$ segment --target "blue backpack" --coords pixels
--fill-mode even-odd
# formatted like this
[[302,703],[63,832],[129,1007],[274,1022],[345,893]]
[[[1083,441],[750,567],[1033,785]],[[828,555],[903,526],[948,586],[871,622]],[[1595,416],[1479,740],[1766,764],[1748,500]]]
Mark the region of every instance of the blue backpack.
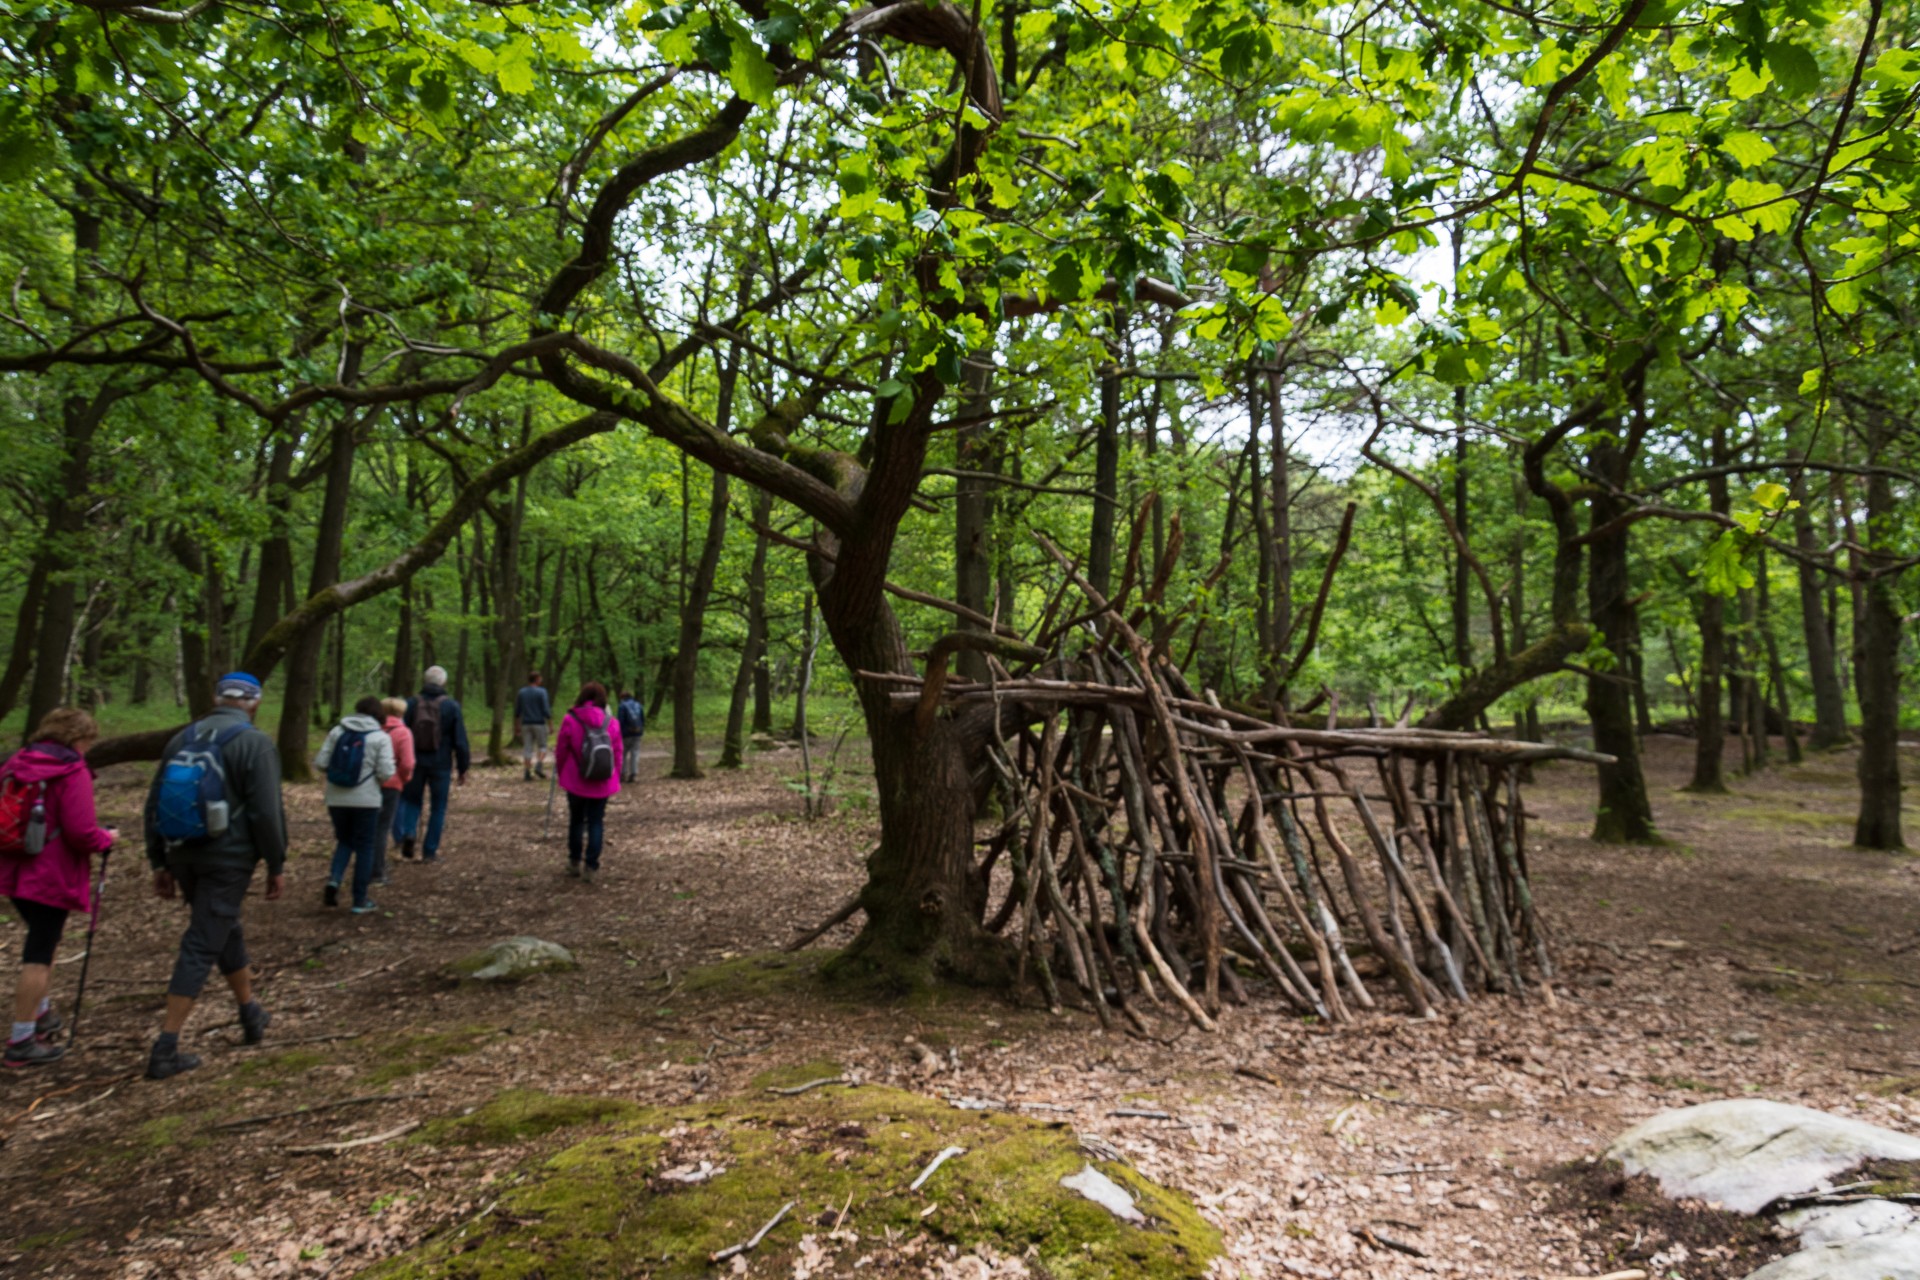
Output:
[[156,798],[156,831],[168,844],[190,844],[216,838],[227,831],[230,817],[223,752],[226,745],[253,726],[244,723],[217,731],[210,722],[195,725],[177,752],[162,767]]
[[326,773],[326,780],[338,788],[355,788],[367,779],[364,773],[367,731],[347,729],[343,724],[329,757]]
[[624,737],[638,737],[644,730],[645,714],[643,705],[635,699],[630,698],[619,701],[617,712],[618,722]]

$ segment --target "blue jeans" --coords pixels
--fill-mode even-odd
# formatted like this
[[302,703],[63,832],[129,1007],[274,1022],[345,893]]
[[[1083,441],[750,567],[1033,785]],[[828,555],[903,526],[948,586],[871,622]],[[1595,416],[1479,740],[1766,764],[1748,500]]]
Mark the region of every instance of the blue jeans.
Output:
[[568,853],[570,863],[579,864],[584,856],[586,867],[598,870],[604,839],[604,822],[608,798],[585,798],[568,793]]
[[403,840],[415,838],[427,797],[430,791],[432,808],[422,843],[422,854],[429,859],[436,856],[443,834],[452,778],[451,772],[433,772],[422,770],[416,772],[403,790],[396,815],[394,834]]
[[352,902],[354,906],[362,906],[368,901],[368,887],[374,871],[374,844],[380,810],[376,808],[361,808],[328,806],[337,841],[329,876],[330,884],[341,885],[350,859],[353,864]]

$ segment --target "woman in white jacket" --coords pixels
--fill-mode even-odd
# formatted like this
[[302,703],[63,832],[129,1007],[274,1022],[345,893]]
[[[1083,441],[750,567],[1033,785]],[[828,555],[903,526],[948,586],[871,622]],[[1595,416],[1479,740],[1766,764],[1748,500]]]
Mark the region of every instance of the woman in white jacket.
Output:
[[374,869],[374,848],[381,805],[381,786],[397,769],[392,741],[382,727],[380,698],[369,696],[357,701],[354,714],[347,716],[329,732],[314,762],[326,775],[326,802],[337,842],[323,899],[325,906],[338,906],[339,891],[350,860],[353,865],[352,913],[367,914],[378,908],[367,896]]

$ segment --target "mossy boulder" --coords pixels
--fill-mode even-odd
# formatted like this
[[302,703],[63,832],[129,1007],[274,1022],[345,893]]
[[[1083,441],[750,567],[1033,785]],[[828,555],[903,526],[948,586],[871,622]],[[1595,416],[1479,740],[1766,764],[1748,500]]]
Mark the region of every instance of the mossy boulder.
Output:
[[[1054,1280],[1198,1280],[1220,1250],[1219,1236],[1184,1196],[1155,1184],[1124,1163],[1088,1159],[1072,1130],[1011,1115],[962,1111],[930,1098],[887,1088],[830,1086],[796,1097],[756,1096],[688,1106],[634,1109],[595,1134],[510,1178],[492,1210],[362,1274],[387,1280],[531,1280],[539,1276],[691,1278],[713,1274],[710,1254],[747,1240],[788,1201],[795,1206],[751,1255],[751,1273],[788,1276],[796,1256],[832,1259],[815,1274],[847,1274],[863,1256],[882,1263],[981,1247],[1037,1261]],[[1090,1163],[1129,1195],[1144,1221],[1130,1224],[1061,1182],[1082,1173]],[[916,1192],[909,1184],[946,1147],[962,1147]]]
[[516,982],[541,973],[570,971],[579,967],[571,951],[563,946],[530,936],[517,936],[505,939],[453,962],[448,967],[449,973],[461,979],[479,982]]

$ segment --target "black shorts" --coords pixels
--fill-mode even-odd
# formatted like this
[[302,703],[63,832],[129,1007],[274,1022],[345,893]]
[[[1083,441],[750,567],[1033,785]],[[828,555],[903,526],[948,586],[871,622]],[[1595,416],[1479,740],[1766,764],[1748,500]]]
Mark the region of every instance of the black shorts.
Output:
[[52,965],[57,948],[63,936],[68,910],[13,896],[10,901],[26,927],[26,940],[23,948],[22,963],[30,965]]

